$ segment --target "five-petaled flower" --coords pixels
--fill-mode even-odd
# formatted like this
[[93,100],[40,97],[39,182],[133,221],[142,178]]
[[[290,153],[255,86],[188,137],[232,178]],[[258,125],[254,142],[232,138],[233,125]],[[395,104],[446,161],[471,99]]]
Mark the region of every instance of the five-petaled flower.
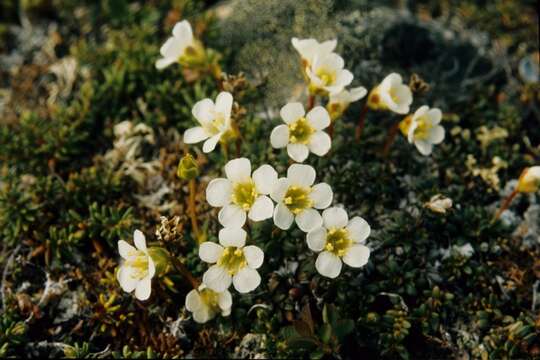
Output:
[[272,217],[274,206],[273,201],[266,195],[269,195],[277,181],[277,172],[269,165],[263,165],[256,169],[252,174],[250,161],[246,158],[240,158],[229,161],[225,166],[225,173],[227,178],[221,178],[213,179],[208,185],[206,192],[206,197],[209,204],[215,207],[222,207],[218,215],[218,219],[221,224],[226,227],[242,227],[246,220],[246,214],[252,221],[261,221]]
[[288,155],[296,162],[303,162],[308,156],[310,151],[319,156],[323,156],[330,150],[331,144],[330,136],[322,130],[330,125],[330,117],[327,111],[321,106],[316,106],[306,114],[302,103],[288,103],[280,109],[280,114],[285,123],[274,128],[270,137],[272,147],[277,148],[282,148],[286,147]]
[[118,248],[120,256],[124,259],[117,272],[117,279],[125,292],[131,292],[135,289],[135,297],[140,300],[146,300],[150,297],[151,291],[151,281],[156,272],[156,266],[148,251],[144,234],[139,230],[134,230],[134,243],[136,247],[134,247],[123,240],[118,241]]
[[378,110],[389,110],[399,114],[405,114],[409,113],[413,99],[411,90],[407,85],[403,84],[402,77],[396,73],[391,73],[376,87],[371,92],[368,97],[368,105],[371,109]]
[[316,260],[315,267],[320,274],[326,277],[335,278],[340,274],[342,266],[342,261],[348,265],[356,268],[364,266],[368,261],[370,254],[369,248],[363,244],[370,233],[370,226],[362,217],[355,217],[349,220],[346,210],[336,207],[332,207],[323,211],[323,225],[314,229],[307,234],[307,243],[310,249],[316,252],[320,252]]
[[306,73],[309,83],[308,89],[311,94],[318,95],[326,95],[340,92],[351,83],[354,77],[350,71],[344,68],[344,62],[343,58],[335,53],[331,53],[320,56],[315,56],[310,66],[306,68]]
[[256,269],[262,265],[264,258],[264,252],[258,247],[253,245],[245,246],[246,238],[247,234],[243,229],[230,227],[221,229],[219,233],[219,244],[212,242],[205,242],[200,245],[199,250],[199,256],[205,262],[213,264],[203,275],[203,283],[209,288],[217,292],[222,292],[229,288],[232,282],[236,290],[241,293],[246,293],[256,289],[262,280]]
[[400,129],[407,138],[410,143],[414,143],[416,147],[421,154],[426,156],[431,154],[433,145],[439,144],[444,140],[445,134],[444,128],[439,124],[442,118],[442,113],[440,109],[436,108],[430,108],[425,105],[419,108],[415,113],[406,117],[400,124]]
[[287,178],[279,178],[270,196],[275,200],[277,204],[275,208],[273,218],[275,225],[281,229],[286,230],[291,226],[294,220],[300,229],[306,233],[322,225],[322,217],[316,209],[325,209],[331,204],[333,196],[333,192],[328,184],[324,183],[313,185],[316,175],[314,168],[308,165],[298,164],[293,164],[287,170]]
[[233,102],[233,98],[231,94],[227,92],[220,92],[217,97],[215,103],[211,99],[207,98],[197,102],[192,109],[192,113],[201,125],[186,130],[184,134],[184,143],[189,144],[197,143],[206,140],[203,145],[203,151],[206,153],[213,151],[215,147],[220,140],[225,141],[234,134],[231,124],[231,113]]
[[538,191],[540,187],[540,166],[533,166],[524,169],[521,174],[519,179],[516,191],[524,193],[530,193]]
[[187,310],[193,313],[193,319],[199,323],[204,323],[214,318],[219,312],[222,316],[226,316],[230,315],[232,304],[232,295],[228,290],[218,293],[208,288],[205,284],[201,284],[198,288],[190,291],[187,295],[185,301],[185,306]]
[[325,41],[320,43],[316,40],[312,38],[306,39],[300,39],[293,37],[291,40],[293,47],[297,50],[301,57],[302,61],[302,71],[305,76],[307,76],[306,71],[307,68],[310,67],[316,57],[322,57],[332,53],[336,47],[337,43],[336,39]]
[[157,69],[162,69],[178,61],[182,66],[194,66],[203,64],[206,58],[205,50],[201,43],[194,38],[191,26],[187,20],[183,20],[175,25],[172,32],[173,36],[168,38],[161,48],[160,53],[163,58],[157,60],[155,65]]
[[334,120],[340,117],[348,107],[352,103],[357,101],[364,97],[367,93],[366,88],[362,87],[357,87],[355,88],[351,88],[350,90],[344,89],[340,92],[335,94],[330,94],[329,100],[326,106],[332,120]]

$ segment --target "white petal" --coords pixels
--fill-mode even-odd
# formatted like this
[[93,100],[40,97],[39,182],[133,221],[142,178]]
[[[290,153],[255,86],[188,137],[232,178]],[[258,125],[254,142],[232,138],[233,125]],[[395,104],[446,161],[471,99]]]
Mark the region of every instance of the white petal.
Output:
[[253,269],[258,269],[262,264],[264,260],[264,253],[259,247],[252,245],[243,248],[245,258],[249,267]]
[[280,114],[285,123],[290,124],[294,122],[305,115],[305,111],[303,106],[301,103],[295,102],[293,103],[289,103],[282,107],[280,111]]
[[290,183],[297,186],[303,186],[305,187],[310,186],[314,183],[316,175],[315,169],[311,165],[296,164],[292,164],[287,171],[287,179],[289,179]]
[[148,275],[147,275],[151,280],[155,274],[156,269],[155,268],[155,264],[151,256],[148,256]]
[[431,154],[432,152],[432,144],[422,140],[416,140],[415,143],[415,145],[418,150],[422,155],[427,156]]
[[433,144],[437,144],[441,143],[444,139],[445,135],[445,131],[443,127],[439,125],[437,125],[431,129],[430,137],[429,141]]
[[290,185],[290,181],[286,178],[281,178],[276,181],[276,182],[274,186],[270,195],[273,200],[277,202],[281,202],[281,201],[285,195]]
[[203,145],[203,151],[204,153],[208,153],[214,150],[221,137],[222,134],[220,133],[206,140]]
[[206,139],[209,137],[205,130],[202,127],[198,126],[186,130],[184,134],[184,143],[188,144],[192,144],[197,143]]
[[174,37],[176,37],[185,41],[191,41],[193,37],[192,29],[190,24],[187,20],[183,20],[183,21],[176,23],[174,27],[172,32]]
[[315,263],[315,266],[318,272],[322,275],[331,278],[336,278],[340,273],[342,267],[342,263],[341,259],[332,253],[327,251],[322,251],[318,256]]
[[218,220],[222,226],[227,227],[241,227],[245,224],[246,218],[246,213],[243,209],[238,206],[234,204],[229,204],[231,205],[226,205],[219,211],[218,216]]
[[134,233],[134,243],[136,248],[142,251],[146,251],[147,248],[146,245],[145,235],[139,230],[135,230]]
[[217,97],[215,103],[215,111],[218,113],[222,114],[225,119],[229,119],[231,114],[231,111],[233,103],[233,96],[228,92],[223,91],[225,92],[220,92]]
[[214,313],[210,311],[209,307],[205,306],[198,309],[199,310],[193,312],[193,318],[196,322],[201,324],[205,323],[213,318],[215,315]]
[[371,230],[370,225],[362,217],[356,216],[351,219],[347,225],[347,229],[349,233],[349,237],[356,243],[362,243],[369,237]]
[[221,245],[211,242],[205,242],[200,245],[199,250],[199,256],[203,261],[211,264],[216,263],[221,256],[224,249]]
[[231,293],[227,290],[224,291],[218,294],[218,303],[221,310],[224,311],[229,310],[232,306],[232,297]]
[[201,298],[198,291],[196,289],[192,289],[186,296],[185,301],[185,306],[188,311],[193,312],[194,312],[201,308],[203,305]]
[[333,195],[332,189],[328,184],[324,183],[319,183],[312,187],[312,191],[310,197],[314,203],[314,208],[320,209],[324,209],[330,205],[332,201]]
[[327,230],[323,227],[319,227],[314,229],[307,233],[307,238],[306,236],[308,246],[312,251],[319,252],[323,250],[326,244]]
[[265,195],[260,195],[256,200],[249,211],[248,216],[251,220],[256,221],[261,221],[272,217],[274,209],[274,205],[272,201],[269,197]]
[[318,131],[310,137],[310,141],[308,145],[311,152],[319,156],[323,156],[328,153],[331,147],[331,138],[326,132],[322,131]]
[[279,125],[274,128],[271,133],[270,138],[271,146],[276,149],[283,148],[288,144],[289,140],[289,130],[287,125]]
[[363,87],[358,87],[350,89],[349,98],[349,102],[351,102],[351,103],[361,99],[362,98],[367,94],[367,89]]
[[232,183],[227,179],[222,178],[212,179],[208,185],[206,191],[206,198],[209,204],[214,207],[221,207],[226,205],[230,203],[232,188]]
[[240,183],[249,181],[251,176],[251,164],[249,159],[245,158],[238,158],[229,161],[225,166],[225,172],[228,179],[235,183],[241,182]]
[[330,117],[327,111],[324,107],[320,106],[316,106],[311,110],[308,113],[306,117],[307,121],[309,122],[311,126],[318,130],[322,130],[330,125]]
[[234,275],[233,280],[233,284],[236,290],[241,293],[247,293],[253,290],[258,287],[261,281],[261,278],[257,271],[248,267],[245,267],[238,272],[238,273]]
[[436,108],[433,108],[428,111],[428,116],[429,116],[431,120],[433,125],[438,124],[439,124],[442,119],[442,113],[440,109]]
[[287,152],[290,158],[297,162],[302,162],[308,157],[309,153],[309,149],[306,145],[302,144],[288,144],[287,147]]
[[294,220],[294,216],[292,212],[282,203],[278,203],[275,208],[273,218],[275,224],[279,229],[285,230],[289,229],[291,225]]
[[342,259],[346,264],[352,267],[361,267],[365,265],[368,261],[370,255],[370,251],[368,247],[360,244],[357,244],[350,247],[345,254]]
[[208,123],[213,120],[214,116],[214,104],[212,100],[207,98],[197,102],[192,109],[192,113],[195,118],[202,124]]
[[318,227],[322,226],[323,222],[322,218],[318,211],[314,209],[307,209],[296,215],[295,221],[298,226],[303,232],[308,232]]
[[212,265],[203,275],[203,283],[209,288],[219,293],[224,291],[231,285],[232,279],[225,268],[221,266],[216,265]]
[[354,75],[348,70],[343,70],[339,72],[335,82],[335,85],[344,87],[349,85],[352,81],[354,79]]
[[176,62],[177,62],[177,59],[175,58],[160,58],[162,59],[158,59],[155,64],[156,69],[161,70],[167,67]]
[[174,37],[169,37],[165,42],[160,49],[160,54],[166,59],[170,59],[176,62],[182,54],[184,50],[186,45],[183,41],[179,39]]
[[246,231],[240,228],[227,227],[220,230],[218,235],[220,244],[225,247],[237,247],[241,248],[244,247],[247,235]]
[[148,276],[139,281],[135,290],[135,297],[139,300],[143,301],[148,299],[150,297],[151,293],[151,278]]
[[276,171],[272,166],[265,164],[256,169],[253,173],[252,178],[256,186],[256,189],[258,193],[267,195],[271,193],[278,179],[278,175]]
[[323,216],[324,225],[327,229],[336,228],[343,228],[347,226],[349,220],[347,213],[344,209],[337,207],[332,207],[323,211],[322,218]]
[[131,255],[137,251],[136,248],[131,245],[125,241],[124,240],[120,240],[119,242],[118,240],[118,247],[119,253],[122,258],[126,259],[131,256]]
[[138,281],[133,275],[132,277],[132,268],[124,266],[121,266],[118,271],[117,274],[117,279],[121,287],[124,291],[129,293],[131,292],[136,288]]

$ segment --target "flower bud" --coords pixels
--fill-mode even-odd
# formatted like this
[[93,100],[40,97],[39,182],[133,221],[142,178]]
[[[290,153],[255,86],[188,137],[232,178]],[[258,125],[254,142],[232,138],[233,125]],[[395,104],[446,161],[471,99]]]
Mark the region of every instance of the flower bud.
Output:
[[178,177],[184,180],[190,180],[195,178],[199,175],[199,171],[198,166],[196,161],[191,154],[186,154],[180,161],[177,169],[177,173]]
[[166,274],[171,270],[172,266],[170,259],[170,256],[167,250],[159,247],[149,247],[148,250],[148,254],[152,259],[154,263],[156,272],[155,273],[158,278]]
[[540,187],[540,166],[529,167],[524,169],[520,176],[516,191],[524,193],[532,193],[537,191]]

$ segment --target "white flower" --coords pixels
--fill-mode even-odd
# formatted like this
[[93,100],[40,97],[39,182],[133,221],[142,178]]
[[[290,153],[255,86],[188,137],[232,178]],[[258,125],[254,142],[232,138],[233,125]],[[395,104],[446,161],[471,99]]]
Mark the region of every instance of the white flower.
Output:
[[362,217],[355,217],[349,220],[346,211],[337,207],[333,207],[325,210],[322,216],[324,223],[323,225],[314,229],[307,234],[307,242],[310,249],[316,252],[320,252],[317,258],[315,265],[318,272],[322,275],[331,278],[335,278],[340,274],[342,266],[342,261],[348,265],[356,268],[364,266],[368,261],[370,254],[369,248],[363,244],[369,235],[371,230],[369,225]]
[[203,56],[204,50],[199,42],[194,39],[191,26],[187,20],[183,20],[175,25],[172,32],[173,36],[168,38],[161,48],[160,53],[163,58],[157,60],[155,65],[157,69],[162,69],[176,62],[186,62],[193,61],[194,58]]
[[256,270],[262,265],[264,258],[264,252],[258,247],[253,245],[245,246],[246,236],[246,232],[240,228],[222,228],[219,233],[219,244],[211,242],[205,242],[200,245],[199,250],[199,256],[205,262],[213,264],[203,275],[203,283],[209,288],[217,292],[222,292],[229,288],[232,282],[236,290],[241,293],[247,293],[257,288],[261,281],[261,277]]
[[331,139],[329,135],[322,130],[330,125],[330,117],[327,111],[321,106],[316,106],[306,115],[302,103],[288,103],[280,109],[280,114],[285,123],[274,128],[271,134],[270,139],[272,147],[277,148],[282,148],[287,147],[288,154],[295,162],[303,162],[308,156],[310,151],[319,156],[323,156],[330,150],[331,144]]
[[291,227],[293,219],[302,231],[307,232],[322,225],[322,217],[316,209],[323,209],[328,207],[332,201],[333,195],[332,191],[329,185],[325,183],[320,183],[313,186],[315,180],[316,174],[315,170],[310,165],[296,164],[292,164],[288,169],[286,178],[280,178],[270,196],[277,202],[274,212],[273,218],[275,225],[281,229],[285,230]]
[[517,191],[519,192],[530,193],[538,191],[540,187],[540,166],[533,166],[524,169],[518,181]]
[[193,319],[199,323],[204,323],[214,318],[219,312],[222,316],[226,316],[230,315],[232,304],[232,295],[228,290],[218,293],[210,289],[205,285],[201,284],[198,289],[191,290],[187,295],[185,301],[185,306],[187,310],[193,313]]
[[201,125],[186,130],[184,134],[184,143],[189,144],[197,143],[205,140],[202,150],[206,153],[213,151],[216,145],[224,135],[228,135],[232,132],[231,123],[231,111],[233,103],[233,98],[231,94],[227,92],[220,92],[216,99],[215,104],[211,99],[207,98],[197,102],[192,109],[192,113]]
[[225,165],[225,173],[227,178],[221,178],[213,179],[208,185],[206,191],[206,197],[209,204],[215,207],[222,207],[218,215],[219,222],[225,227],[242,227],[246,220],[246,214],[252,221],[261,221],[272,217],[274,205],[271,199],[267,196],[272,190],[277,180],[277,172],[269,165],[262,165],[251,174],[251,162],[246,158],[238,158],[230,161]]
[[135,297],[140,300],[146,300],[150,297],[151,291],[151,279],[155,274],[156,270],[154,262],[149,254],[146,245],[145,235],[140,230],[135,230],[134,235],[134,241],[136,248],[129,244],[123,240],[118,241],[118,248],[120,255],[124,260],[117,273],[117,279],[125,292],[131,292],[135,289]]
[[312,64],[315,57],[322,57],[329,54],[333,52],[336,47],[337,43],[336,39],[325,41],[321,43],[314,39],[313,38],[305,39],[292,38],[291,40],[293,47],[297,50],[300,55],[302,59],[302,63],[303,71]]
[[320,56],[315,56],[310,66],[306,68],[306,72],[309,82],[309,89],[312,94],[318,94],[323,95],[341,92],[343,89],[351,83],[354,77],[352,73],[344,68],[344,60],[338,55],[334,53],[330,53]]
[[373,89],[368,98],[368,104],[370,108],[375,109],[390,110],[399,114],[407,114],[410,110],[410,106],[413,100],[411,90],[407,85],[403,84],[402,77],[396,73],[391,73],[374,89]]
[[439,144],[444,140],[445,134],[444,128],[439,124],[442,118],[442,113],[440,109],[436,108],[431,109],[427,106],[422,106],[412,115],[407,116],[400,124],[400,128],[402,132],[407,138],[410,143],[414,143],[416,147],[421,154],[426,156],[431,154],[433,145]]
[[356,87],[349,90],[345,89],[338,93],[330,94],[329,101],[326,107],[332,119],[336,119],[343,114],[350,104],[359,100],[364,97],[367,93],[366,88],[362,87]]

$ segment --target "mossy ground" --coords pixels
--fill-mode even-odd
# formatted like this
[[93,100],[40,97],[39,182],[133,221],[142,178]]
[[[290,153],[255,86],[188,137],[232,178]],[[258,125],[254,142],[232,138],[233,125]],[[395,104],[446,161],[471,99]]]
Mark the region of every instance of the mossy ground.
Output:
[[[108,1],[101,2],[55,1],[0,1],[0,203],[1,273],[0,356],[67,356],[268,357],[307,356],[413,358],[532,358],[540,356],[540,203],[538,195],[519,196],[500,222],[490,223],[494,212],[524,167],[540,163],[540,119],[538,73],[528,67],[527,59],[538,58],[538,21],[533,1],[417,1],[402,9],[389,2],[312,0],[308,1],[244,1],[237,4],[189,1],[138,2]],[[249,237],[265,251],[262,286],[246,296],[235,295],[231,316],[200,325],[193,323],[183,305],[189,286],[173,273],[165,282],[154,281],[152,298],[145,304],[122,292],[113,274],[119,260],[116,244],[119,239],[130,239],[134,229],[142,229],[150,242],[164,246],[198,277],[204,272],[187,212],[188,185],[176,177],[176,167],[184,149],[180,134],[195,123],[190,111],[195,101],[218,94],[215,82],[205,76],[189,83],[178,65],[159,72],[154,68],[160,46],[176,21],[187,17],[204,43],[222,53],[222,67],[229,75],[245,71],[247,80],[230,78],[228,84],[245,114],[239,126],[244,140],[239,152],[256,164],[271,163],[284,175],[289,160],[284,152],[270,149],[269,132],[279,122],[277,111],[302,85],[296,56],[290,44],[290,36],[338,37],[340,51],[357,84],[370,88],[393,70],[408,78],[417,73],[427,84],[416,91],[413,109],[425,103],[443,109],[446,140],[425,158],[400,136],[386,158],[380,153],[388,127],[399,118],[387,113],[370,113],[360,144],[354,143],[354,126],[362,105],[355,103],[337,123],[331,153],[322,158],[310,157],[308,162],[317,169],[318,179],[334,187],[334,202],[365,218],[374,230],[367,242],[373,251],[368,264],[360,270],[347,269],[332,282],[318,275],[301,231],[273,231],[271,221],[252,225]],[[197,211],[204,235],[215,241],[218,229],[215,211],[204,201],[206,182],[220,175],[227,158],[219,149],[208,155],[196,152],[202,175],[197,181]],[[130,135],[137,141],[136,155],[128,160],[113,126],[125,121],[146,126]],[[453,199],[453,208],[441,216],[423,205],[438,193]]]

